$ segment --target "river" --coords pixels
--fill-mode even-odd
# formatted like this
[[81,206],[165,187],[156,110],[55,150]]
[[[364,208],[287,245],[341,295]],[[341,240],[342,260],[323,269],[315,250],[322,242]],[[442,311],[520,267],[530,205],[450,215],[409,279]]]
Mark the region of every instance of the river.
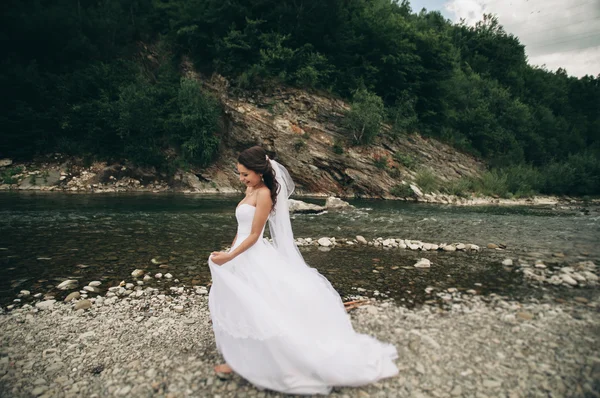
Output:
[[[314,215],[294,215],[293,226],[296,237],[320,237],[353,238],[359,234],[368,239],[393,237],[435,243],[472,243],[484,248],[480,253],[416,252],[398,249],[387,250],[372,247],[336,248],[326,252],[314,247],[302,247],[306,262],[328,277],[341,294],[347,296],[357,293],[356,288],[366,289],[365,296],[382,293],[410,305],[436,298],[425,294],[425,288],[432,287],[438,291],[452,287],[464,290],[474,289],[483,294],[536,295],[549,293],[529,288],[517,268],[501,266],[502,259],[530,261],[541,258],[548,264],[565,265],[584,260],[598,261],[600,255],[600,211],[596,208],[584,211],[577,208],[480,206],[464,207],[410,203],[393,201],[353,200],[354,209]],[[67,293],[55,288],[64,279],[79,279],[82,287],[94,279],[102,282],[101,289],[118,284],[121,280],[132,281],[131,272],[139,267],[152,275],[158,272],[169,273],[186,285],[207,285],[211,280],[206,260],[209,253],[229,245],[235,234],[234,208],[241,197],[174,194],[127,193],[115,194],[73,194],[42,192],[0,193],[0,304],[9,304],[22,289],[62,297]],[[433,262],[431,269],[414,269],[413,264],[423,256]],[[508,247],[502,251],[486,249],[487,243],[502,243]],[[173,281],[152,280],[147,285],[165,288]],[[323,199],[301,199],[322,205]],[[562,287],[553,294],[569,294]]]

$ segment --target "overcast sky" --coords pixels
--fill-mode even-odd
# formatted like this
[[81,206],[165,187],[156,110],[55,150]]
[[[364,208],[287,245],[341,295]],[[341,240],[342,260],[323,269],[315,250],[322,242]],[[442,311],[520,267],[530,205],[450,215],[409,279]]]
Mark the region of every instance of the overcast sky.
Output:
[[566,69],[568,74],[580,77],[587,74],[595,76],[600,75],[600,0],[410,0],[413,11],[418,13],[422,8],[441,11],[444,16],[457,23],[463,17],[469,25],[482,19],[483,13],[496,14],[506,31],[519,37],[521,43],[525,45],[529,63],[533,65],[546,65],[547,69],[554,71],[560,67]]

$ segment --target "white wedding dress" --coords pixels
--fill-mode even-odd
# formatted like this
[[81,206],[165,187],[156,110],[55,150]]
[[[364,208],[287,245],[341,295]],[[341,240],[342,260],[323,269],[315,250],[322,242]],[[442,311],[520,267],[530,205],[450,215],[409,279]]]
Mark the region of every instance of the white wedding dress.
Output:
[[[304,264],[291,266],[290,253],[282,252],[282,248],[261,237],[255,244],[232,260],[220,266],[208,260],[213,282],[209,296],[209,307],[218,349],[229,366],[238,374],[256,386],[285,393],[304,394],[328,394],[333,386],[358,386],[396,375],[398,371],[394,361],[398,357],[395,346],[382,343],[372,337],[354,331],[340,297],[325,277]],[[242,203],[235,211],[238,224],[237,237],[234,247],[242,243],[250,233],[255,207]],[[277,199],[287,202],[287,195]]]

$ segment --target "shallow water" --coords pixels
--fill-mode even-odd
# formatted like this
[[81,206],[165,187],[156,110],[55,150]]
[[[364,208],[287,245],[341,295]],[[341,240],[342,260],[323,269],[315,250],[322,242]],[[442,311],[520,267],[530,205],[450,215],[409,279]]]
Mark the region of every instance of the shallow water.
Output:
[[[314,215],[295,215],[293,225],[296,237],[321,237],[352,238],[360,234],[366,238],[389,237],[420,240],[433,243],[473,243],[484,247],[490,242],[507,244],[507,251],[484,250],[480,253],[413,252],[408,250],[371,248],[336,248],[327,252],[314,247],[302,248],[306,261],[329,278],[342,295],[356,294],[355,287],[365,288],[369,296],[376,290],[409,304],[431,299],[423,290],[429,286],[441,289],[452,287],[513,295],[538,294],[526,288],[519,272],[499,265],[504,258],[542,258],[562,265],[586,259],[597,261],[600,256],[600,213],[597,208],[585,213],[577,209],[557,209],[549,207],[459,207],[387,201],[351,200],[356,209]],[[8,304],[20,290],[54,294],[59,298],[68,292],[58,291],[54,286],[66,279],[79,279],[82,286],[93,280],[100,280],[104,289],[123,280],[131,281],[130,273],[138,267],[152,274],[169,272],[187,285],[210,283],[210,275],[206,262],[209,253],[231,244],[236,228],[234,209],[241,197],[173,194],[77,194],[30,192],[0,194],[0,304]],[[413,264],[422,256],[434,262],[431,269],[414,269]],[[150,281],[151,286],[168,286],[172,281]],[[551,258],[555,252],[564,252],[565,258]],[[323,199],[302,199],[322,204]],[[163,265],[151,263],[152,258]]]

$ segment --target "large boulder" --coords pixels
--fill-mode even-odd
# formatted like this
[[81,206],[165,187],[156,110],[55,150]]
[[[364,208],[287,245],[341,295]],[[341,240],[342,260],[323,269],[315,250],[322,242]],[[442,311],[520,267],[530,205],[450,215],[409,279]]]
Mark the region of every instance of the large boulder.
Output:
[[328,209],[334,209],[349,208],[354,207],[351,205],[347,202],[335,197],[331,196],[326,199],[325,207]]
[[319,213],[327,209],[322,206],[312,204],[297,200],[290,199],[288,200],[289,208],[290,212],[297,213]]

